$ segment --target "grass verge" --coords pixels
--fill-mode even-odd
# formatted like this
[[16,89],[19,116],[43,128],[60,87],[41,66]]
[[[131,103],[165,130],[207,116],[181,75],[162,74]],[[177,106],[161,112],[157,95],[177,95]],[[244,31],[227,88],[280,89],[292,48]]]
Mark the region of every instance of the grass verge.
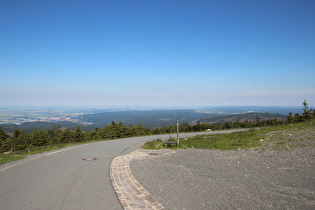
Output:
[[101,141],[108,141],[106,140],[91,140],[89,141],[82,142],[64,143],[66,144],[53,145],[37,148],[34,149],[34,148],[28,150],[20,151],[12,153],[6,154],[0,154],[0,165],[10,162],[19,160],[24,158],[30,155],[46,152],[63,148],[69,146],[78,145],[82,144],[93,143]]
[[[201,135],[193,137],[186,139],[180,139],[180,146],[171,146],[167,145],[163,146],[163,141],[159,140],[148,142],[141,147],[144,149],[167,149],[190,148],[207,149],[230,150],[244,150],[257,147],[260,147],[260,149],[287,149],[293,141],[297,142],[301,142],[305,140],[312,143],[310,145],[314,145],[315,140],[314,135],[310,134],[311,131],[315,131],[315,120],[307,122],[286,125],[266,127],[256,130],[252,130],[240,132],[236,132],[228,134],[219,134]],[[300,146],[306,145],[304,144],[297,144]],[[169,141],[175,141],[173,138]]]
[[28,150],[20,152],[9,154],[1,154],[0,157],[0,165],[10,162],[22,159],[29,155],[31,155],[46,152],[62,148],[63,148],[67,145],[52,145],[54,146],[49,146],[33,149]]

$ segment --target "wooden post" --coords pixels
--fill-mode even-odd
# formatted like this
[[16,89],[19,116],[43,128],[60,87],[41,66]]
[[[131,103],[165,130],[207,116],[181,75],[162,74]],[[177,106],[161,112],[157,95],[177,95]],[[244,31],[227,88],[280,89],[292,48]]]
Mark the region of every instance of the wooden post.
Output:
[[178,120],[176,121],[177,127],[177,144],[179,147],[179,124]]

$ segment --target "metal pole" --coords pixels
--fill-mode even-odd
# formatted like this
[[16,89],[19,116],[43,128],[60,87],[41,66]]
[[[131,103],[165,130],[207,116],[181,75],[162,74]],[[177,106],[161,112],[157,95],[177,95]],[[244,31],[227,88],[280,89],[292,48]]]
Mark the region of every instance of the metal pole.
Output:
[[178,120],[176,121],[177,127],[177,144],[179,147],[179,124]]

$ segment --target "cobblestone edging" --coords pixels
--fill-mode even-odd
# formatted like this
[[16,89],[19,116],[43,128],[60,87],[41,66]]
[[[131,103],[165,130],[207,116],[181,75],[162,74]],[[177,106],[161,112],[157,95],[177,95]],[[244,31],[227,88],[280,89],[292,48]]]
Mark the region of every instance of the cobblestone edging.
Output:
[[111,163],[110,170],[110,179],[114,189],[121,204],[125,210],[144,209],[165,209],[147,190],[145,190],[133,176],[129,166],[129,162],[134,159],[139,158],[143,158],[149,155],[148,154],[140,151],[136,151],[131,153],[114,158]]

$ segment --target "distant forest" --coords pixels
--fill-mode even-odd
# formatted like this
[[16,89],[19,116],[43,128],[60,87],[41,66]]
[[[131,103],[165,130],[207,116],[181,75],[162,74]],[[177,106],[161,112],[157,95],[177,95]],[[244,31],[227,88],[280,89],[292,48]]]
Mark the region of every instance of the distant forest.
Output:
[[[72,131],[68,128],[63,128],[60,126],[54,126],[48,130],[38,130],[37,128],[30,134],[23,130],[16,129],[11,136],[0,127],[0,153],[10,151],[12,152],[36,147],[75,142],[82,142],[94,140],[106,140],[148,135],[163,134],[168,134],[175,133],[177,129],[175,125],[164,126],[151,129],[143,126],[140,122],[136,126],[132,125],[127,126],[122,123],[117,123],[113,121],[102,128],[95,128],[95,130],[83,132],[78,125],[74,131]],[[298,122],[302,122],[315,119],[315,110],[308,108],[308,104],[305,99],[302,105],[303,105],[303,113],[301,114],[297,113],[293,115],[291,111],[285,120],[278,120],[277,118],[264,120],[257,116],[255,120],[246,120],[242,121],[236,120],[236,116],[231,116],[229,121],[224,122],[208,123],[201,122],[199,121],[192,125],[186,122],[180,123],[179,128],[180,132],[195,132],[209,130],[218,130],[236,128],[249,128],[260,127],[284,124],[289,124]],[[208,121],[205,118],[204,121]]]

